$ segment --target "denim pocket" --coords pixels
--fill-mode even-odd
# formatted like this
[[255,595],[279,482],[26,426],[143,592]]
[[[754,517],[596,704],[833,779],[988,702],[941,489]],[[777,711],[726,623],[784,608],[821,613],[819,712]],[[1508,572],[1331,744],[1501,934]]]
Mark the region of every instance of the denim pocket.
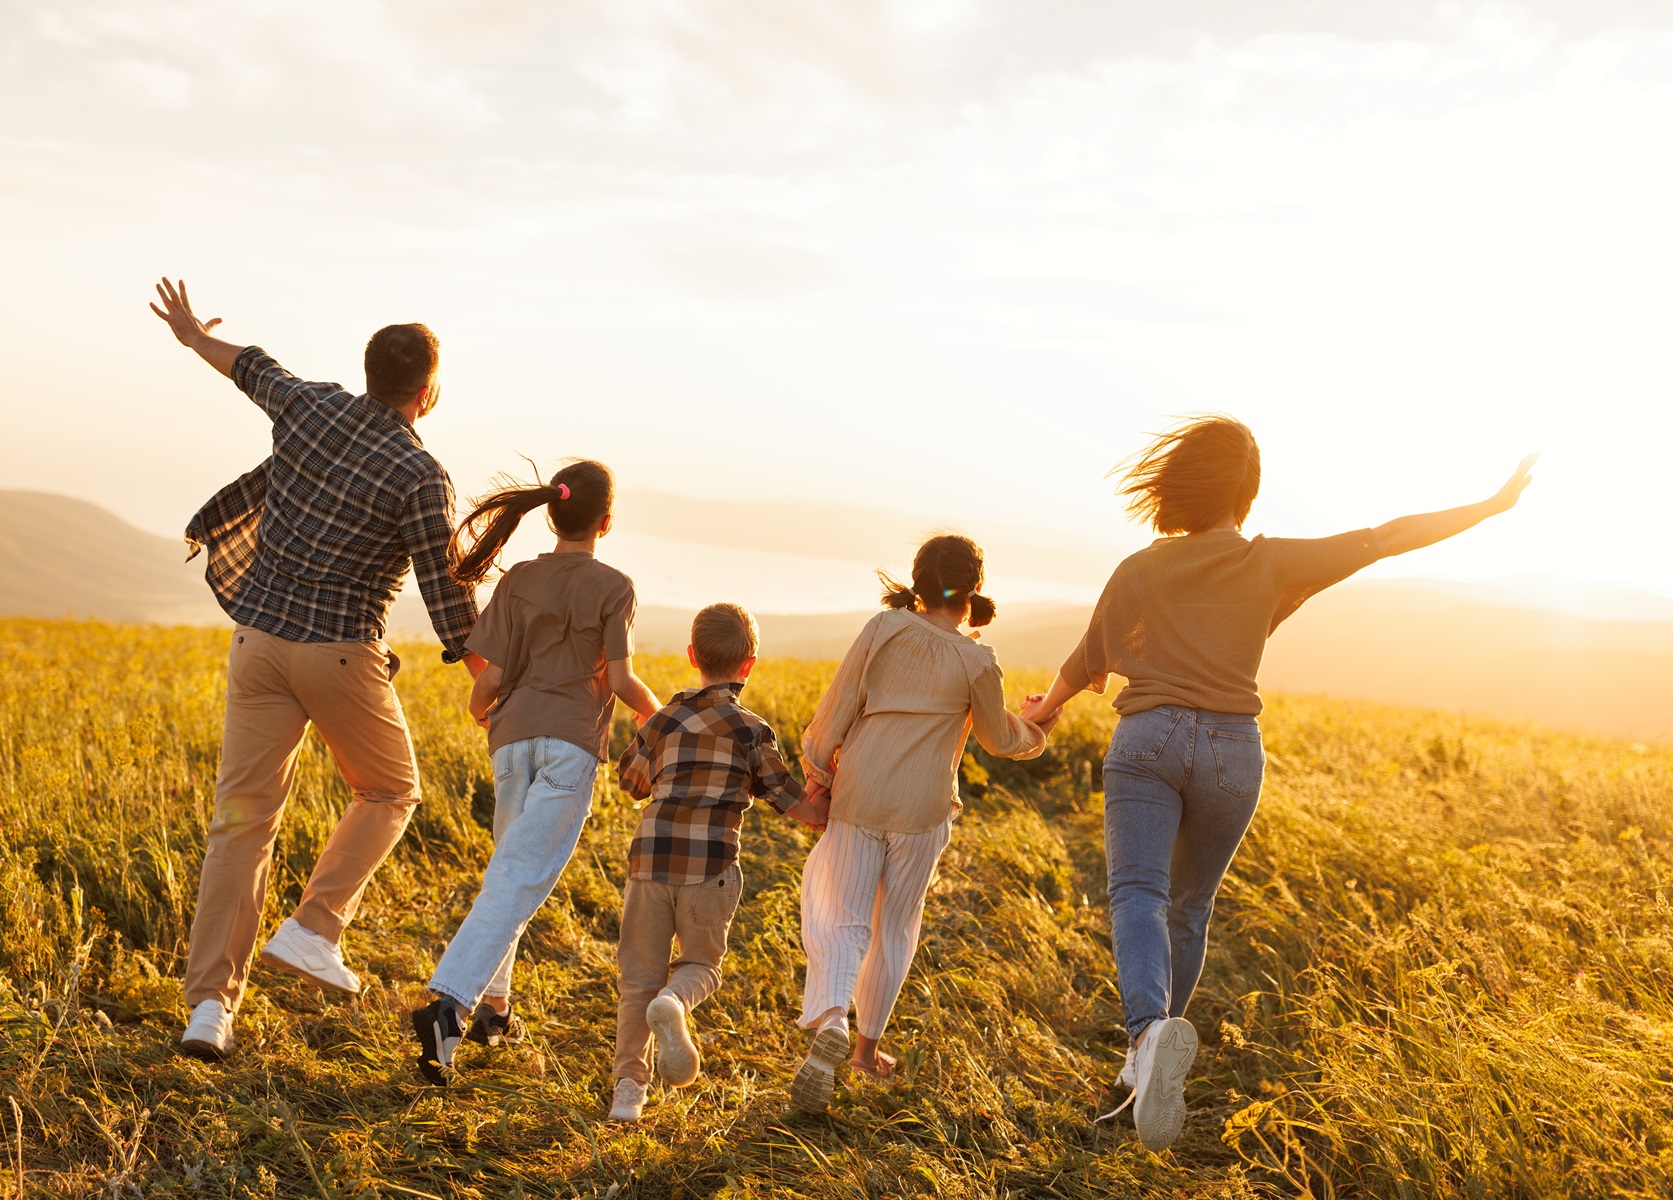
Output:
[[1257,794],[1261,788],[1264,769],[1264,753],[1259,733],[1208,728],[1207,732],[1215,761],[1218,786],[1232,796],[1245,797]]
[[1174,730],[1183,716],[1183,709],[1164,707],[1148,710],[1119,719],[1110,747],[1110,753],[1121,758],[1138,761],[1153,761],[1160,758]]
[[560,753],[556,760],[549,762],[539,770],[538,777],[545,786],[559,793],[574,793],[586,788],[590,793],[590,784],[598,766],[598,760],[573,747],[568,753]]
[[491,760],[494,776],[496,783],[503,782],[511,776],[515,767],[515,751],[512,743],[501,747],[492,753]]

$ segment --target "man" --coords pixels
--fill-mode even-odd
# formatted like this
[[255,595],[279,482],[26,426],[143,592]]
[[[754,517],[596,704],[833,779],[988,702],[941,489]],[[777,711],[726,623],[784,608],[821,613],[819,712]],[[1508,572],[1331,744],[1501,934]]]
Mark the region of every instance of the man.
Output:
[[297,909],[261,949],[263,963],[341,992],[357,994],[360,980],[345,965],[338,944],[373,873],[399,840],[420,797],[418,772],[402,710],[391,682],[400,664],[382,640],[389,608],[409,567],[413,567],[447,662],[466,661],[474,675],[486,664],[463,649],[478,614],[472,591],[449,578],[446,553],[455,515],[453,485],[412,428],[437,403],[437,339],[422,324],[392,325],[376,332],[366,347],[367,394],[355,396],[336,384],[299,381],[257,346],[237,346],[210,335],[220,319],[201,323],[192,312],[185,285],[162,280],[153,309],[180,341],[241,388],[273,422],[273,456],[211,498],[186,529],[193,554],[208,545],[206,577],[235,625],[229,657],[226,715],[214,818],[209,833],[183,986],[192,1013],[181,1042],[189,1053],[216,1060],[228,1054],[263,907],[273,845],[306,729],[312,722],[329,748],[354,796],[315,865]]

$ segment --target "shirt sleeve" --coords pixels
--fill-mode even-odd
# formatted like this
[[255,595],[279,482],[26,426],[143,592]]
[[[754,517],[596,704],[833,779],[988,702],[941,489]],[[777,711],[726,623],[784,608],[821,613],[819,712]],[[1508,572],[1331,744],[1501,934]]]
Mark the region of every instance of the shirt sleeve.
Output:
[[503,670],[511,666],[511,632],[509,626],[511,583],[514,567],[502,577],[465,641],[465,648]]
[[1381,557],[1373,531],[1369,528],[1323,538],[1305,539],[1256,538],[1271,562],[1274,577],[1281,590],[1268,630],[1269,634],[1311,596],[1348,577]]
[[636,594],[630,580],[615,608],[606,615],[603,637],[604,654],[607,661],[630,658],[634,651],[632,631],[636,613]]
[[439,470],[417,486],[409,496],[401,519],[400,532],[403,544],[412,561],[417,580],[435,630],[444,647],[443,662],[458,662],[465,652],[467,638],[476,623],[478,612],[473,589],[454,580],[448,572],[447,549],[452,533],[454,510],[454,491],[446,472]]
[[297,378],[259,347],[250,346],[243,349],[234,361],[231,379],[272,421],[277,421],[292,404],[299,400],[315,402],[334,395],[348,395],[345,389],[334,383],[310,383]]
[[1088,690],[1100,694],[1106,692],[1112,672],[1112,655],[1109,643],[1109,611],[1116,603],[1117,588],[1116,579],[1113,575],[1094,609],[1083,637],[1058,670],[1066,685],[1077,691]]
[[763,723],[758,729],[750,751],[751,795],[768,800],[781,815],[806,797],[804,790],[791,773],[778,748],[775,733]]
[[647,743],[647,738],[660,736],[661,712],[655,714],[639,728],[617,764],[618,781],[620,789],[636,799],[643,800],[651,794],[655,775],[652,751]]
[[1005,703],[1002,671],[996,661],[979,673],[972,685],[972,731],[981,747],[994,756],[1012,759],[1030,759],[1039,756],[1044,749],[1046,736],[1036,725],[1009,711]]
[[836,756],[850,728],[861,712],[865,703],[864,673],[871,656],[880,618],[872,618],[843,658],[835,676],[820,701],[812,719],[802,734],[802,763],[806,777],[828,787],[833,783]]

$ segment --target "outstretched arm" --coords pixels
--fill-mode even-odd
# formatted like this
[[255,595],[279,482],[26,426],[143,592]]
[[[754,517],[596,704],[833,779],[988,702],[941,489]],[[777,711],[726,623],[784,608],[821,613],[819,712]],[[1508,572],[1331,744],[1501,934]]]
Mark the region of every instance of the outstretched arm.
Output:
[[174,284],[164,277],[156,289],[164,305],[160,309],[155,302],[149,306],[159,318],[165,321],[179,342],[191,349],[224,376],[231,378],[233,365],[244,348],[211,336],[210,331],[222,322],[218,317],[202,323],[192,312],[184,280]]
[[1406,516],[1387,522],[1372,531],[1381,558],[1401,554],[1445,540],[1474,526],[1489,517],[1510,510],[1530,481],[1530,471],[1538,457],[1537,453],[1522,460],[1509,480],[1489,500],[1431,513]]

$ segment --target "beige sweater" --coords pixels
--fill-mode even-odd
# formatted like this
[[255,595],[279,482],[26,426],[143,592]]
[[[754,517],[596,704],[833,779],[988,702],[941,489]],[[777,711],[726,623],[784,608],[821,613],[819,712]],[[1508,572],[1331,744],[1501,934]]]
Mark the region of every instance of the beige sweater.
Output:
[[886,832],[914,833],[931,830],[960,809],[956,774],[970,731],[990,754],[1020,760],[1040,755],[1046,739],[1038,727],[1005,709],[1002,673],[993,650],[969,637],[942,629],[917,613],[888,609],[870,620],[846,655],[801,739],[806,775],[832,788],[832,818]]
[[1070,687],[1103,693],[1112,673],[1127,679],[1114,704],[1123,716],[1168,704],[1221,712],[1256,714],[1262,709],[1255,679],[1268,635],[1310,596],[1375,561],[1380,555],[1370,529],[1317,539],[1245,538],[1236,531],[1224,530],[1160,539],[1121,562],[1103,591],[1084,637],[1059,672]]

